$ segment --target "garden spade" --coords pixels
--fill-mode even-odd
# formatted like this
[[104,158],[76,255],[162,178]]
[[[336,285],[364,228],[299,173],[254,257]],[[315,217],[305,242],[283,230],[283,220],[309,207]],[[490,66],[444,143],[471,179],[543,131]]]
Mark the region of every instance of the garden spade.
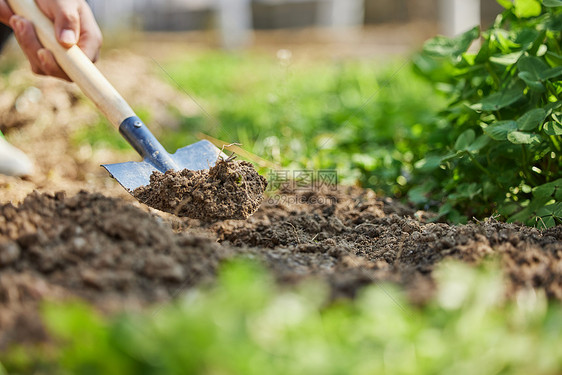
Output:
[[41,43],[54,54],[56,60],[65,73],[78,85],[87,97],[91,99],[112,124],[118,129],[120,133],[140,155],[144,159],[139,162],[130,162],[102,165],[129,193],[138,187],[148,185],[150,176],[155,171],[165,172],[169,170],[174,170],[178,171],[183,169],[198,170],[207,169],[215,165],[220,156],[224,156],[220,150],[206,139],[179,149],[173,154],[168,153],[118,92],[82,51],[77,45],[67,49],[60,45],[55,36],[54,25],[42,12],[33,0],[7,0],[10,6],[14,12],[32,22]]

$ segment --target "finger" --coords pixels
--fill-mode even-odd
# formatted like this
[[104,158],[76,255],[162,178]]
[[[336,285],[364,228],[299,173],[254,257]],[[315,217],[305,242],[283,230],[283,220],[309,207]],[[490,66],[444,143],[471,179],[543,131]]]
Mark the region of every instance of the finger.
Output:
[[8,25],[9,23],[10,18],[14,15],[7,3],[4,0],[0,0],[0,22],[4,24]]
[[81,24],[80,28],[81,32],[78,44],[84,53],[94,62],[98,59],[103,39],[101,31],[97,23],[91,10],[88,6],[85,5],[79,9]]
[[80,33],[80,19],[79,10],[80,2],[67,0],[51,1],[42,0],[37,2],[41,9],[48,17],[54,21],[55,33],[57,39],[61,45],[68,48],[76,44],[77,44]]
[[37,74],[44,75],[39,58],[37,55],[37,51],[42,48],[42,46],[37,38],[34,28],[31,22],[28,21],[22,17],[15,15],[10,18],[10,25],[14,31],[15,36],[22,50],[27,57],[31,65],[32,71]]
[[37,55],[40,62],[42,71],[47,75],[63,79],[68,81],[72,81],[68,76],[60,67],[56,61],[54,55],[48,49],[42,48],[37,51]]

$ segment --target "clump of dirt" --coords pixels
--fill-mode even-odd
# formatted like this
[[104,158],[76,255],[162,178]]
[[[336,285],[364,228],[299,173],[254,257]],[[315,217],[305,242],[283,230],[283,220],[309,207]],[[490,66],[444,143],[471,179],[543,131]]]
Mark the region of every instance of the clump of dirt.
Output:
[[[148,304],[171,299],[185,288],[212,279],[220,260],[230,256],[228,248],[217,244],[213,238],[189,232],[178,234],[162,219],[124,202],[97,194],[82,192],[68,199],[61,193],[53,195],[32,193],[18,206],[7,204],[0,207],[0,333],[0,344],[11,341],[20,341],[21,335],[29,336],[19,328],[24,326],[36,327],[38,303],[45,299],[83,298],[107,311],[138,308]],[[45,336],[39,332],[35,332],[38,339]]]
[[267,186],[267,180],[257,172],[251,163],[244,161],[232,161],[227,159],[218,161],[216,165],[207,170],[193,171],[189,170],[160,172],[156,171],[150,176],[150,184],[136,189],[133,194],[138,200],[156,209],[183,217],[187,217],[207,222],[213,222],[231,219],[244,220],[251,216],[260,206],[264,198],[264,193]]
[[[415,211],[389,198],[379,198],[370,190],[341,187],[337,190],[285,191],[269,199],[247,222],[221,222],[208,227],[224,246],[238,246],[253,257],[262,260],[284,282],[295,282],[315,275],[326,279],[331,285],[334,298],[354,296],[362,286],[380,281],[397,282],[405,287],[413,303],[424,303],[435,290],[431,271],[444,259],[454,259],[475,265],[491,257],[499,260],[506,276],[508,296],[514,296],[519,290],[531,288],[543,289],[549,297],[562,300],[562,226],[542,231],[534,228],[499,222],[493,219],[456,226],[443,223],[428,222],[428,213]],[[189,223],[188,227],[193,228],[196,223]]]

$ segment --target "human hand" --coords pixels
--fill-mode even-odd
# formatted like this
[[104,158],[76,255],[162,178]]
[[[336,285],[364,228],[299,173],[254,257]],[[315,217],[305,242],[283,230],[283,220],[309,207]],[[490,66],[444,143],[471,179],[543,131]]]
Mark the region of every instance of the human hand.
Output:
[[[46,16],[54,22],[55,30],[55,35],[60,44],[68,48],[78,44],[82,51],[94,62],[98,59],[102,41],[102,35],[89,6],[84,0],[36,0],[37,4]],[[37,74],[53,76],[70,81],[69,77],[60,68],[51,52],[43,47],[38,39],[32,23],[24,18],[13,13],[5,0],[0,0],[0,21],[13,29],[16,39],[30,62],[32,71]]]

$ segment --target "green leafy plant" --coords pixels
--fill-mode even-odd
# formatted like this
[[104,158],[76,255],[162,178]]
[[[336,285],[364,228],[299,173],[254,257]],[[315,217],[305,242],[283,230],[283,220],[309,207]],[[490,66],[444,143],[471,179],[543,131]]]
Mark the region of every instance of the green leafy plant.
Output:
[[238,261],[224,267],[215,286],[191,292],[171,305],[156,307],[153,311],[103,318],[89,307],[78,304],[46,305],[43,316],[56,339],[55,343],[34,352],[27,350],[27,360],[21,351],[14,357],[4,353],[0,355],[9,373],[74,374],[241,374],[245,375],[260,374],[432,374],[440,373],[471,374],[554,374],[562,371],[562,338],[559,334],[562,323],[562,310],[559,304],[547,302],[543,292],[523,291],[514,302],[505,301],[502,275],[492,263],[478,269],[455,263],[443,264],[437,274],[439,288],[434,299],[423,307],[411,307],[398,289],[390,285],[373,285],[365,289],[356,300],[325,304],[328,293],[325,284],[314,282],[291,288],[280,288],[266,272],[252,264]]
[[[440,202],[440,215],[456,221],[465,221],[467,216],[483,216],[498,213],[512,221],[549,228],[562,220],[562,110],[562,52],[561,47],[562,9],[560,0],[518,0],[514,2],[501,0],[500,4],[506,8],[489,29],[483,32],[475,28],[455,38],[436,37],[425,44],[423,52],[415,58],[415,68],[451,99],[448,107],[440,113],[440,118],[448,124],[446,131],[434,135],[431,152],[416,163],[415,181],[427,181],[409,192],[411,198],[418,203]],[[470,47],[479,42],[479,50],[472,52]]]

